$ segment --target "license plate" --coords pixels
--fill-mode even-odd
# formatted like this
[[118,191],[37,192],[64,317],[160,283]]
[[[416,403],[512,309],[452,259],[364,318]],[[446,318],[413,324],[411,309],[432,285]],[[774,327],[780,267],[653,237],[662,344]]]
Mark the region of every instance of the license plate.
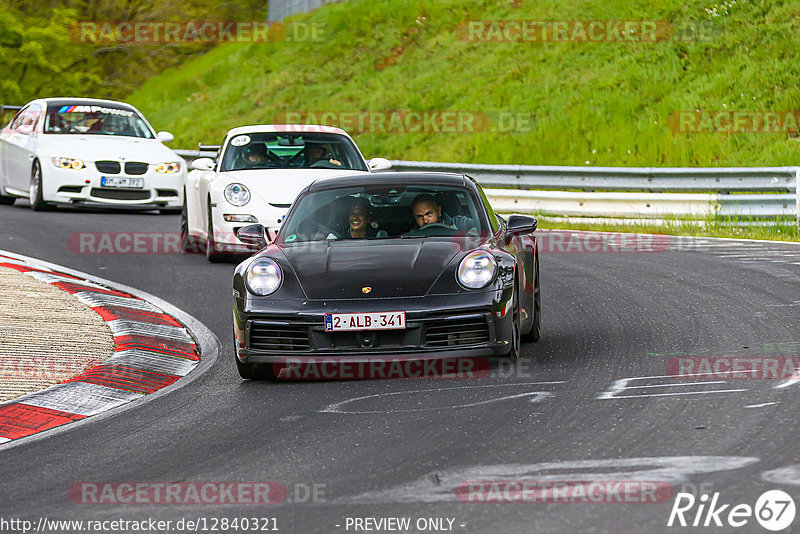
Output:
[[107,177],[103,176],[101,179],[101,186],[112,188],[144,188],[144,178],[124,177]]
[[398,312],[345,313],[335,314],[325,314],[324,318],[326,331],[369,330],[406,329],[405,312],[401,311]]

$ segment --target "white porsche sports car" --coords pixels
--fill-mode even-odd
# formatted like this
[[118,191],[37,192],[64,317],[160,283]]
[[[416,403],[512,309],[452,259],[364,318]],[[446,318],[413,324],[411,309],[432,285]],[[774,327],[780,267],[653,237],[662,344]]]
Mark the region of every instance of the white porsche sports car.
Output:
[[43,210],[56,203],[76,205],[96,205],[145,209],[158,209],[177,212],[183,204],[183,186],[187,172],[185,162],[162,143],[171,142],[174,136],[168,132],[156,133],[138,110],[127,104],[115,101],[78,98],[48,98],[34,100],[21,108],[0,134],[0,204],[12,204],[18,197],[28,198],[33,210]]
[[184,207],[181,218],[181,239],[184,252],[204,250],[209,261],[219,261],[230,253],[253,251],[252,245],[247,245],[238,239],[235,233],[238,228],[256,223],[263,224],[270,238],[274,237],[295,197],[305,186],[319,178],[389,169],[392,162],[383,158],[374,158],[367,163],[349,135],[339,128],[311,125],[255,125],[235,128],[227,133],[221,146],[200,145],[200,150],[216,150],[216,159],[200,158],[192,162],[186,183]]

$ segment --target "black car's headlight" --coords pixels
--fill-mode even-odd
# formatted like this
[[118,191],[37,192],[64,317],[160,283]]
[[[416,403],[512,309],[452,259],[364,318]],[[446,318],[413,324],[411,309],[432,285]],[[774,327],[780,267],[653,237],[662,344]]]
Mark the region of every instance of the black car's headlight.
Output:
[[249,190],[243,184],[233,183],[227,186],[224,190],[224,195],[227,201],[231,204],[238,207],[244,206],[250,201],[251,197]]
[[248,290],[254,294],[261,296],[266,296],[272,294],[280,287],[283,278],[281,269],[275,261],[267,258],[257,260],[249,265],[246,271],[245,279]]
[[487,286],[493,279],[497,268],[497,264],[494,256],[485,251],[476,250],[469,253],[462,259],[457,270],[457,281],[464,287],[468,289],[479,289]]

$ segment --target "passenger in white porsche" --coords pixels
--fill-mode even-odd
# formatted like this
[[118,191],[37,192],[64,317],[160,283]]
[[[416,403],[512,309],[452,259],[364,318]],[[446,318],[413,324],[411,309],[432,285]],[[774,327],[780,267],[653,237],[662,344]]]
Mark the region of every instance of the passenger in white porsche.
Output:
[[331,156],[328,150],[322,145],[308,143],[304,150],[306,158],[306,167],[328,167],[332,168],[341,167],[342,163]]

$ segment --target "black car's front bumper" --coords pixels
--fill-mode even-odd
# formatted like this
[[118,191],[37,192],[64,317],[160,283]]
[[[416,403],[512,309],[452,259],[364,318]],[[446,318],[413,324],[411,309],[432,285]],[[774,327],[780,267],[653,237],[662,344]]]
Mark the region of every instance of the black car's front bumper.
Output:
[[[380,358],[413,358],[423,360],[468,357],[501,356],[509,352],[512,332],[511,294],[509,290],[394,299],[368,299],[333,301],[272,301],[267,304],[235,298],[234,323],[237,356],[242,363],[280,363],[289,358],[293,361],[313,360],[320,357],[335,357],[340,361],[356,362]],[[400,330],[377,330],[325,332],[324,315],[328,313],[376,312],[405,311],[407,328]]]

